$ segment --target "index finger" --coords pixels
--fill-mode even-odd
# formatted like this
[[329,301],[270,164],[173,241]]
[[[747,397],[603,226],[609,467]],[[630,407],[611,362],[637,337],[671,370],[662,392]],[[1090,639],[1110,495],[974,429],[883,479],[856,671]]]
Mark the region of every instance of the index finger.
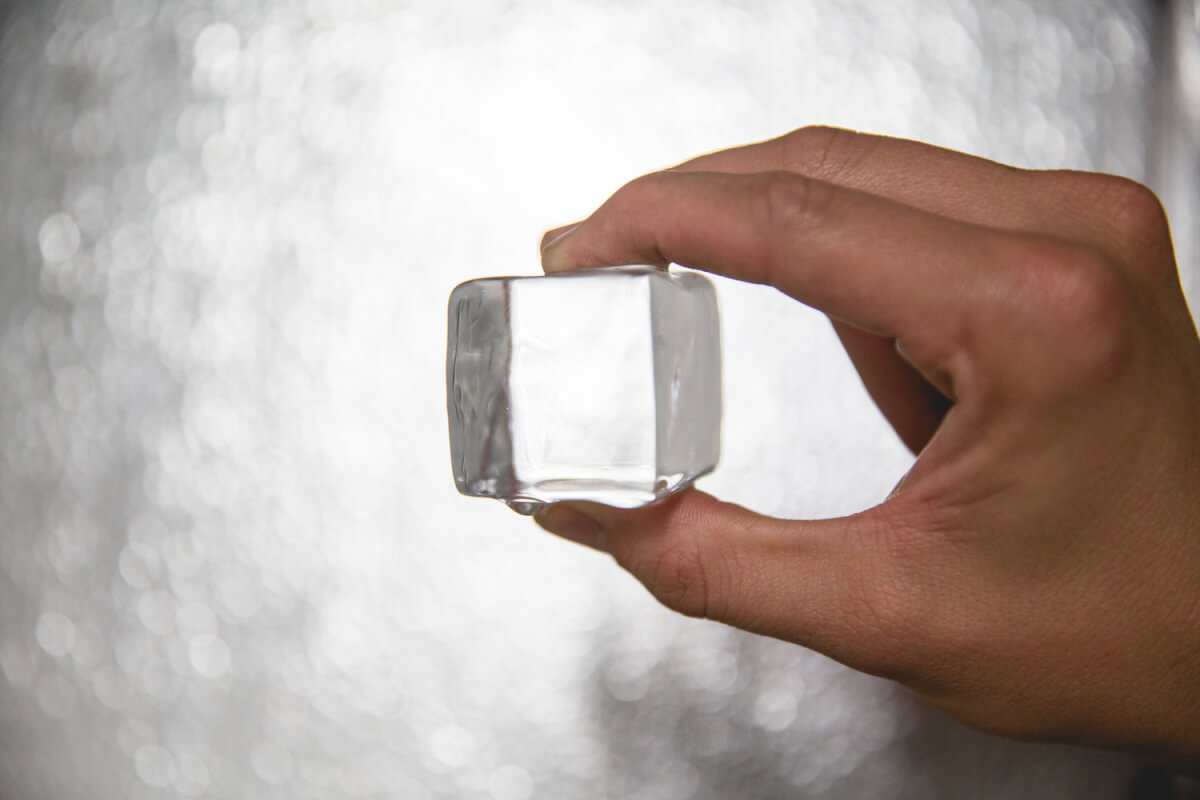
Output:
[[906,341],[906,347],[958,338],[964,310],[979,285],[979,262],[993,259],[989,253],[1003,238],[993,229],[954,220],[864,192],[786,172],[746,174],[670,171],[643,176],[622,188],[587,219],[549,245],[541,254],[545,271],[635,263],[665,265],[672,262],[746,281],[771,285],[798,300],[872,332]]

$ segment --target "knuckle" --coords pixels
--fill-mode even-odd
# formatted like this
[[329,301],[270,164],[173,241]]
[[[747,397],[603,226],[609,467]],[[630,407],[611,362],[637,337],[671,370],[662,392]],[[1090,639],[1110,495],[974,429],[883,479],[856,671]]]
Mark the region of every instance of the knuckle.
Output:
[[627,182],[617,189],[603,206],[602,210],[610,211],[639,207],[651,198],[658,189],[662,177],[657,173],[649,173],[635,178]]
[[764,207],[762,215],[769,235],[786,237],[795,231],[818,226],[828,215],[835,196],[832,185],[788,172],[776,172],[763,175],[764,185],[760,194]]
[[814,177],[832,178],[853,170],[866,155],[865,139],[864,135],[851,130],[826,126],[807,126],[788,133],[783,138],[784,163],[786,167]]
[[760,584],[755,571],[732,542],[742,538],[739,534],[742,525],[753,526],[753,522],[719,513],[720,502],[689,492],[653,505],[642,517],[635,536],[610,537],[611,552],[619,564],[628,571],[665,607],[687,616],[712,619],[744,627],[758,616],[759,609],[744,606],[749,586]]
[[691,617],[708,617],[711,612],[711,590],[709,570],[700,548],[688,539],[680,537],[677,541],[661,547],[649,562],[649,567],[643,581],[654,597],[667,608]]
[[1100,210],[1121,235],[1141,241],[1166,231],[1166,216],[1158,196],[1145,185],[1123,177],[1108,175],[1094,175],[1090,177],[1096,184],[1096,192]]
[[658,248],[658,243],[646,226],[646,210],[660,205],[663,188],[663,177],[661,173],[650,173],[633,179],[621,186],[589,219],[590,239],[594,253],[590,253],[597,266],[618,263],[631,263],[632,256],[644,263],[665,266],[667,262]]
[[1027,275],[1029,310],[1038,316],[1040,324],[1049,325],[1054,338],[1064,345],[1055,351],[1068,357],[1061,366],[1076,378],[1111,379],[1129,360],[1129,345],[1133,340],[1135,302],[1132,290],[1120,269],[1108,258],[1093,248],[1059,242],[1043,242],[1034,246],[1034,251],[1024,265]]
[[1170,249],[1170,233],[1166,213],[1158,196],[1146,186],[1136,181],[1120,176],[1096,173],[1071,173],[1057,173],[1062,201],[1082,211],[1091,228],[1118,253],[1128,257],[1130,265],[1143,264],[1150,266],[1164,263],[1164,259],[1145,259],[1147,251],[1158,252]]
[[1125,343],[1129,341],[1129,309],[1119,272],[1104,259],[1089,251],[1082,251],[1056,265],[1053,270],[1053,278],[1056,285],[1055,299],[1064,337],[1073,345],[1076,367],[1086,374],[1108,379],[1125,360]]

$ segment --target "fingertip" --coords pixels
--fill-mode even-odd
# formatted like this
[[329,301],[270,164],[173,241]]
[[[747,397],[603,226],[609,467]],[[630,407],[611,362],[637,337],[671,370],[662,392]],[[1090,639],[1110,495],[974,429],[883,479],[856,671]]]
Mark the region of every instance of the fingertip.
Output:
[[542,237],[540,249],[543,268],[546,273],[564,271],[572,266],[566,262],[563,245],[579,223],[575,223],[547,231]]
[[539,526],[551,533],[579,544],[620,556],[629,550],[638,550],[657,539],[717,526],[717,520],[713,519],[714,508],[729,505],[697,490],[690,489],[644,506],[626,509],[585,502],[559,502],[548,506],[532,518]]
[[579,221],[565,225],[556,227],[545,232],[541,238],[540,247],[540,251],[544,251],[548,247],[556,240],[568,233],[579,225]]
[[695,534],[722,532],[726,534],[731,530],[743,530],[781,524],[785,521],[764,516],[739,505],[723,501],[699,489],[689,488],[655,505],[663,516],[659,520],[660,525],[666,525]]
[[549,506],[534,516],[534,521],[545,530],[566,540],[603,552],[608,552],[607,540],[603,529],[599,521],[587,513],[584,504],[558,503]]

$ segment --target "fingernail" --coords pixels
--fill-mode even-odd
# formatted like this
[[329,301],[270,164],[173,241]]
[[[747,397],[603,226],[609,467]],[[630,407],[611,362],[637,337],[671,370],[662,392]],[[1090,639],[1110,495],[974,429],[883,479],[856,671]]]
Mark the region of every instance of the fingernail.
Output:
[[541,251],[541,258],[544,271],[548,273],[568,270],[572,266],[567,262],[564,245],[569,236],[576,229],[577,224],[553,232],[553,236],[548,238]]
[[555,242],[576,228],[579,223],[577,222],[549,230],[543,235],[540,246],[542,252]]
[[577,509],[560,503],[552,505],[534,517],[535,521],[544,529],[560,537],[596,550],[607,552],[606,538],[600,524]]

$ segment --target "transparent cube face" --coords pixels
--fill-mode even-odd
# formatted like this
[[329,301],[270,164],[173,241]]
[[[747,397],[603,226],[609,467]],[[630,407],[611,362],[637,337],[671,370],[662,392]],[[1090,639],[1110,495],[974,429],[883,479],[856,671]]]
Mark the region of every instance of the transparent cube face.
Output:
[[456,485],[463,494],[498,498],[522,513],[533,513],[544,503],[583,499],[619,507],[638,507],[680,489],[715,467],[719,452],[720,400],[720,345],[716,300],[712,284],[700,274],[662,271],[647,267],[621,267],[524,278],[488,278],[463,283],[450,294],[447,385],[452,463]]

